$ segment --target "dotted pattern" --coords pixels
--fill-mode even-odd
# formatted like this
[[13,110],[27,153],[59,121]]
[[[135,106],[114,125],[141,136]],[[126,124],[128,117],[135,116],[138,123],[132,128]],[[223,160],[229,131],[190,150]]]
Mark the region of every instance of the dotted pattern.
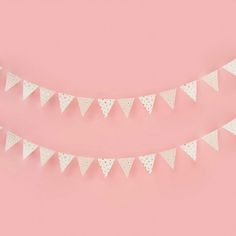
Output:
[[107,159],[99,158],[98,161],[100,167],[102,171],[104,176],[107,177],[112,167],[115,160],[116,159]]
[[25,159],[32,153],[37,149],[38,145],[33,143],[29,141],[24,139],[23,142],[23,159]]
[[132,107],[133,106],[134,98],[125,98],[123,99],[118,99],[118,102],[120,106],[126,117],[128,117]]
[[175,148],[161,152],[160,153],[161,156],[173,170],[174,167],[176,154],[176,148]]
[[143,165],[148,173],[151,174],[152,172],[153,167],[155,159],[155,155],[157,154],[147,154],[149,155],[140,156],[139,159],[140,161]]
[[236,76],[236,59],[233,60],[222,67],[224,68],[224,69],[235,76]]
[[166,102],[171,108],[172,109],[174,109],[175,104],[176,90],[177,89],[172,89],[170,90],[164,91],[160,93],[160,95]]
[[202,77],[201,79],[216,91],[219,91],[218,78],[218,70],[216,70],[212,72],[207,75]]
[[118,159],[118,161],[123,171],[127,178],[129,175],[129,174],[134,162],[134,158],[130,157],[128,158],[122,158]]
[[183,91],[191,98],[195,101],[196,101],[197,97],[197,82],[196,80],[185,84],[180,87],[182,90]]
[[81,115],[84,116],[88,110],[94,100],[93,98],[89,98],[79,97],[77,98],[80,109]]
[[180,146],[182,150],[186,153],[194,160],[196,160],[197,156],[197,141],[195,140],[190,142],[189,142]]
[[233,119],[233,120],[223,126],[224,129],[235,135],[236,135],[236,119]]
[[154,104],[156,96],[155,94],[151,94],[153,95],[141,96],[140,95],[139,99],[142,104],[145,108],[149,114],[151,114],[153,109]]
[[5,147],[5,151],[7,151],[21,140],[21,139],[22,138],[17,135],[11,132],[7,132],[6,139]]
[[114,103],[114,99],[98,99],[98,102],[103,114],[105,118],[107,117]]
[[77,157],[77,159],[79,163],[80,171],[82,175],[83,177],[94,160],[94,158],[86,157]]
[[74,98],[74,96],[62,93],[58,93],[58,97],[60,105],[61,112],[64,112],[65,110],[73,100]]
[[55,93],[54,91],[46,88],[40,87],[40,98],[41,106],[44,106],[52,97]]
[[44,147],[40,147],[40,160],[41,166],[44,166],[48,161],[55,153],[56,152],[50,149],[48,149]]
[[23,82],[23,100],[24,100],[34,92],[38,87],[38,85],[25,80]]
[[21,81],[21,78],[14,74],[10,72],[7,72],[6,78],[5,91],[7,91],[13,87]]
[[73,155],[59,152],[58,155],[59,161],[61,172],[64,172],[68,165],[70,164],[74,157]]

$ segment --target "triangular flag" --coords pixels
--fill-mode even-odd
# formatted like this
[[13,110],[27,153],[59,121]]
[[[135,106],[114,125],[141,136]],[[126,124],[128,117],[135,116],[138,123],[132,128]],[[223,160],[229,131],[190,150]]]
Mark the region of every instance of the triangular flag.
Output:
[[79,156],[78,158],[77,156],[78,164],[79,162],[80,171],[83,177],[87,171],[94,160],[94,158],[86,157]]
[[25,139],[23,141],[23,159],[25,159],[38,148],[38,145],[31,142]]
[[230,62],[223,66],[223,70],[224,69],[228,72],[235,76],[236,76],[236,59],[235,59],[231,61]]
[[55,154],[55,151],[52,150],[41,146],[40,149],[40,162],[42,167],[46,164],[51,157]]
[[144,96],[140,96],[139,99],[141,103],[145,108],[149,114],[151,114],[153,109],[154,104],[156,97],[156,95],[155,94],[151,94],[151,95]]
[[216,91],[219,91],[218,78],[218,70],[216,70],[202,77],[201,78],[201,79]]
[[216,131],[213,131],[202,137],[202,141],[203,140],[207,143],[213,148],[217,151],[219,151],[218,136],[218,130],[214,130]]
[[74,98],[74,96],[67,94],[62,93],[58,93],[58,96],[60,107],[61,112],[64,112],[65,110],[73,100]]
[[113,99],[98,99],[98,102],[103,114],[105,118],[107,117],[113,105],[115,100]]
[[103,158],[98,158],[98,162],[102,171],[104,176],[107,177],[112,167],[115,160],[116,159],[113,159],[109,158],[111,159]]
[[21,81],[21,78],[18,76],[10,72],[7,72],[6,78],[5,91],[8,91],[9,90]]
[[131,169],[134,162],[134,158],[130,157],[126,158],[119,158],[118,161],[123,171],[126,176],[127,177],[128,177]]
[[155,159],[156,154],[147,154],[149,155],[140,156],[139,159],[140,161],[143,165],[148,173],[151,174],[152,172],[153,167]]
[[6,136],[5,151],[7,151],[16,144],[22,139],[21,137],[11,132],[7,132]]
[[174,169],[174,166],[176,154],[176,148],[172,148],[174,149],[168,149],[170,150],[163,151],[159,153],[161,157],[165,160],[172,169]]
[[23,100],[24,100],[34,92],[38,87],[38,85],[25,80],[23,82]]
[[77,97],[79,98],[77,98],[80,109],[81,115],[84,116],[88,110],[94,100],[93,98]]
[[52,97],[55,93],[55,91],[51,90],[46,88],[40,87],[40,100],[41,106],[44,106]]
[[233,134],[236,135],[236,119],[233,119],[233,120],[224,125],[223,128]]
[[197,140],[195,140],[184,144],[179,147],[194,160],[196,160],[197,156]]
[[128,117],[132,107],[134,100],[134,98],[121,98],[123,99],[118,99],[118,102],[120,106],[126,117]]
[[176,90],[177,89],[172,89],[170,90],[165,91],[161,92],[160,91],[160,95],[166,102],[171,108],[172,109],[174,109],[175,104]]
[[184,92],[191,98],[195,101],[197,100],[197,82],[196,80],[185,84],[181,86],[180,87],[183,92]]
[[68,166],[70,164],[74,157],[73,155],[64,153],[58,152],[58,155],[60,167],[61,172],[65,172],[64,171]]

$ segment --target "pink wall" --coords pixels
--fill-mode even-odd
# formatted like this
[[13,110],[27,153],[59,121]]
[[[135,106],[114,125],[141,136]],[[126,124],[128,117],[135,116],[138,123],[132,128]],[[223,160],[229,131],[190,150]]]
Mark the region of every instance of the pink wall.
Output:
[[[1,1],[0,14],[0,64],[6,69],[16,73],[26,79],[57,90],[84,96],[107,97],[136,96],[174,87],[199,77],[221,66],[236,56],[236,2],[232,0],[164,1],[145,0],[111,1],[49,1],[25,1],[16,3]],[[178,152],[175,171],[171,171],[163,160],[158,159],[151,176],[147,175],[140,163],[136,162],[129,180],[125,177],[116,163],[110,176],[105,180],[96,165],[92,166],[86,177],[82,178],[75,161],[63,175],[60,172],[57,160],[52,160],[44,168],[40,168],[37,152],[25,161],[22,161],[20,144],[5,154],[3,134],[0,138],[0,235],[8,236],[19,235],[29,236],[54,235],[58,236],[91,235],[113,236],[174,235],[228,235],[236,235],[235,217],[236,207],[235,169],[236,163],[236,138],[221,130],[220,135],[221,152],[217,153],[204,143],[200,141],[198,161],[195,163],[182,152]],[[216,93],[203,82],[199,83],[199,101],[195,104],[180,91],[177,95],[176,110],[172,113],[161,98],[156,105],[153,115],[149,116],[140,104],[136,103],[129,119],[126,119],[116,104],[108,119],[104,119],[96,103],[84,119],[80,115],[75,102],[62,116],[55,98],[42,110],[40,106],[37,93],[22,103],[20,85],[7,93],[3,92],[4,80],[0,80],[0,124],[40,144],[62,151],[90,156],[131,156],[176,146],[206,133],[235,117],[236,81],[232,75],[220,70],[220,92]]]

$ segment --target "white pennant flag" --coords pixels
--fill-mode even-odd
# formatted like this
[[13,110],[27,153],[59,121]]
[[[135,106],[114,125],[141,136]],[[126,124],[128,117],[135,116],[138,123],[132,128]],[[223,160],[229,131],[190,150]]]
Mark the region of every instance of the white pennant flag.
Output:
[[18,76],[10,72],[7,72],[6,78],[5,91],[8,91],[9,90],[21,81],[21,78]]
[[87,171],[94,160],[94,158],[86,157],[79,156],[78,158],[77,156],[78,164],[79,162],[80,171],[83,177]]
[[236,119],[233,119],[233,120],[224,125],[223,128],[233,134],[236,135]]
[[201,78],[201,79],[216,91],[219,91],[218,78],[218,70],[216,70],[202,77]]
[[107,177],[114,163],[115,159],[111,159],[110,157],[110,159],[104,158],[98,158],[98,162],[100,167],[102,171],[104,176]]
[[40,87],[40,102],[42,107],[52,98],[55,93],[55,91],[51,90],[46,88]]
[[196,160],[197,156],[197,140],[195,140],[184,144],[179,147],[194,160]]
[[148,173],[151,174],[152,172],[153,167],[155,159],[156,154],[147,154],[149,155],[140,156],[139,159],[140,161],[143,165]]
[[202,141],[203,140],[208,144],[214,149],[217,151],[219,151],[218,136],[218,130],[214,130],[216,131],[213,131],[202,137]]
[[149,114],[151,114],[153,109],[154,104],[156,97],[156,95],[155,94],[151,94],[153,95],[141,96],[140,95],[139,99],[141,103],[145,108]]
[[129,174],[134,162],[134,158],[130,157],[126,158],[119,158],[118,161],[123,171],[127,178],[129,175]]
[[58,96],[60,107],[61,112],[64,112],[71,102],[73,101],[74,97],[74,96],[67,94],[62,93],[58,93]]
[[98,102],[103,114],[105,118],[107,117],[114,103],[115,99],[98,99]]
[[22,139],[21,137],[11,132],[7,132],[6,136],[5,151],[7,151],[16,144]]
[[170,149],[159,153],[160,155],[167,163],[172,169],[174,169],[174,165],[176,156],[176,148],[172,148],[174,149]]
[[70,164],[74,157],[73,155],[64,153],[58,152],[58,155],[60,167],[61,172],[65,172],[64,171],[68,166]]
[[40,150],[40,163],[42,167],[44,166],[55,153],[56,152],[52,150],[41,146],[39,150]]
[[132,107],[133,106],[134,98],[121,98],[123,99],[118,99],[118,102],[120,106],[126,117],[128,117]]
[[32,83],[28,81],[24,80],[23,83],[23,100],[24,100],[34,92],[38,87],[38,85],[34,83]]
[[77,99],[80,109],[81,115],[84,116],[90,107],[94,100],[93,98],[78,97]]
[[236,59],[235,59],[231,61],[230,62],[223,66],[223,70],[224,69],[228,72],[235,76],[236,76]]
[[25,159],[31,154],[38,148],[38,145],[31,142],[25,139],[23,141],[23,159]]
[[195,101],[197,100],[197,82],[196,80],[185,84],[181,86],[180,87],[182,91],[186,93],[189,97]]
[[161,92],[160,91],[160,95],[171,108],[172,109],[174,109],[175,103],[176,93],[176,89],[170,89],[172,90],[169,90]]

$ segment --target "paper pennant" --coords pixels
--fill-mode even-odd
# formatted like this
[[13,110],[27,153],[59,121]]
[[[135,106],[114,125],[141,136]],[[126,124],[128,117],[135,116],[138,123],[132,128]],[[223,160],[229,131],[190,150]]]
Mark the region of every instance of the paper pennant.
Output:
[[212,72],[207,75],[203,76],[201,79],[216,91],[219,91],[218,78],[218,70],[216,70]]
[[233,134],[236,135],[236,119],[233,119],[233,120],[224,125],[223,128]]
[[71,102],[73,101],[74,97],[74,96],[67,94],[62,93],[58,93],[58,96],[60,107],[61,112],[64,112]]
[[98,102],[103,114],[105,118],[107,117],[113,105],[115,100],[113,99],[98,99]]
[[38,145],[31,142],[25,139],[23,141],[23,159],[25,159],[31,154],[38,148]]
[[160,155],[167,163],[172,169],[174,169],[174,165],[176,156],[176,148],[172,148],[174,149],[170,149],[159,153]]
[[107,177],[114,163],[115,159],[109,159],[99,158],[98,161],[100,167],[104,176]]
[[55,91],[51,90],[46,88],[40,87],[40,100],[41,106],[43,106],[52,98],[55,93]]
[[20,141],[22,138],[19,136],[11,132],[7,132],[6,136],[5,151],[7,151]]
[[174,109],[175,103],[176,93],[176,89],[172,89],[170,90],[164,91],[160,93],[160,95],[171,108],[172,109]]
[[155,155],[157,154],[147,154],[149,155],[140,156],[139,159],[140,161],[143,165],[148,173],[151,174],[152,172],[153,167],[155,159]]
[[38,85],[25,80],[23,82],[23,100],[24,100],[32,94],[38,87]]
[[122,99],[118,99],[118,102],[120,106],[126,117],[128,117],[132,107],[133,106],[134,98],[124,98]]
[[231,61],[230,62],[223,66],[223,70],[224,69],[228,72],[235,76],[236,76],[236,59],[235,59]]
[[207,143],[214,149],[217,151],[219,151],[218,136],[218,130],[214,130],[216,131],[213,131],[206,135],[202,137],[202,141],[203,140]]
[[119,158],[118,161],[123,171],[126,176],[127,177],[128,177],[131,169],[134,162],[134,159],[136,158],[129,157],[127,158]]
[[197,140],[196,140],[189,142],[180,146],[180,148],[194,160],[196,160],[197,156]]
[[151,114],[153,109],[154,104],[156,97],[156,95],[155,94],[151,94],[153,95],[141,96],[140,95],[139,99],[141,103],[145,108],[149,114]]
[[44,147],[40,147],[40,162],[42,167],[44,166],[55,153],[56,152],[52,150]]
[[71,162],[72,161],[74,157],[73,155],[59,152],[58,155],[58,156],[60,167],[61,172],[64,172],[65,170]]
[[8,72],[6,76],[6,78],[5,91],[8,91],[9,90],[21,81],[21,78],[18,76],[10,72]]
[[80,109],[81,115],[84,116],[90,107],[94,100],[93,98],[77,97],[79,98],[77,98]]
[[86,157],[79,156],[78,158],[77,156],[78,164],[79,162],[80,171],[83,177],[87,171],[94,160],[94,158]]
[[189,97],[195,101],[196,101],[197,97],[197,82],[196,80],[185,84],[181,86],[180,87],[182,91],[186,93]]

